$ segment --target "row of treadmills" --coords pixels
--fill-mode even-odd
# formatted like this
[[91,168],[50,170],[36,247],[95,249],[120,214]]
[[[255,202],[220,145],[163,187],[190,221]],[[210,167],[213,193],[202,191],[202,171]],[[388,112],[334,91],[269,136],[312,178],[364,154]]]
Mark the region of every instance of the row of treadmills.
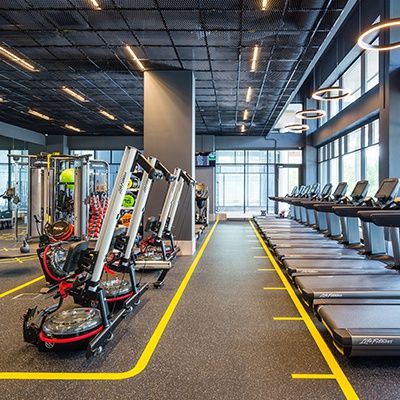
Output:
[[362,180],[357,183],[350,195],[346,196],[348,185],[341,181],[333,192],[332,185],[326,184],[321,191],[319,184],[294,188],[291,194],[284,197],[271,197],[276,201],[288,203],[290,211],[287,219],[270,214],[253,218],[259,232],[287,275],[291,279],[303,301],[311,307],[332,337],[334,345],[339,352],[347,357],[362,356],[400,356],[400,252],[399,237],[400,217],[399,180],[390,178],[383,181],[374,197],[367,197],[369,185],[368,181]]

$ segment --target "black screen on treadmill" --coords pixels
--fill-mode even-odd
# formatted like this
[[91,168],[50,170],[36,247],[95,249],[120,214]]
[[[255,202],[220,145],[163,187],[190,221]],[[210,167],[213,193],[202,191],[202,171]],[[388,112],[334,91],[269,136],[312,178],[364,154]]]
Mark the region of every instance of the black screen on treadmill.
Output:
[[331,190],[332,186],[331,184],[326,184],[323,188],[321,192],[321,196],[327,196],[325,195],[329,194],[330,190]]
[[340,183],[339,183],[334,192],[333,195],[335,197],[346,194],[343,192],[345,191],[347,187],[347,183],[346,182],[342,182]]
[[398,180],[396,179],[391,179],[389,180],[384,180],[378,190],[375,196],[378,199],[386,198],[391,198],[396,196],[396,193],[393,192],[397,189]]
[[358,181],[352,193],[351,194],[352,197],[359,197],[363,195],[366,188],[369,184],[368,181],[364,180],[362,181]]

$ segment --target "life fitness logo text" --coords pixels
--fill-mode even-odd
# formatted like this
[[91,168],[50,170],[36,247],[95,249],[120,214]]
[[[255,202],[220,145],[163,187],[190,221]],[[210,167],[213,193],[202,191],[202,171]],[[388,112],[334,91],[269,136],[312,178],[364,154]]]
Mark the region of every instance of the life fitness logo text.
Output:
[[375,338],[364,338],[360,343],[360,345],[384,345],[391,344],[393,343],[393,339]]

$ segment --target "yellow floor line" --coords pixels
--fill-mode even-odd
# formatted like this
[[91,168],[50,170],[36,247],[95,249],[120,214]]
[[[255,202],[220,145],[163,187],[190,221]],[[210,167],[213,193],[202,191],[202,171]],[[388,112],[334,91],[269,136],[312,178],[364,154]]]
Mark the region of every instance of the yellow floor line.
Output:
[[0,380],[104,380],[122,380],[134,377],[143,371],[147,366],[177,306],[196,268],[199,263],[218,223],[217,219],[209,232],[180,285],[174,295],[166,310],[154,331],[140,357],[136,364],[129,370],[121,372],[32,372],[28,371],[22,372],[0,372]]
[[301,321],[304,319],[301,317],[273,317],[273,320],[278,321]]
[[335,380],[336,378],[334,374],[292,374],[292,378],[295,379],[300,379],[323,380],[327,379],[327,380],[331,379]]
[[265,287],[262,289],[267,290],[287,290],[287,288],[285,287]]
[[43,275],[32,280],[18,286],[5,292],[1,293],[0,294],[0,299],[5,297],[20,290],[37,282],[45,278],[44,277]]
[[291,285],[260,235],[251,221],[249,221],[260,243],[280,278],[293,302],[319,349],[340,387],[347,400],[358,400],[359,398],[357,394],[328,346],[322,337],[320,333],[302,304]]

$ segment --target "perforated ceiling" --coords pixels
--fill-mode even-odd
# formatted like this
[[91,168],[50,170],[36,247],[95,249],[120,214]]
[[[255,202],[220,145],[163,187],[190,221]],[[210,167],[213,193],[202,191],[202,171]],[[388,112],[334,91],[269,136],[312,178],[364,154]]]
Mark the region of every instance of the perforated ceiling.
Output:
[[[243,134],[241,125],[245,124],[245,135],[260,135],[268,133],[297,83],[346,4],[346,0],[266,0],[266,9],[262,10],[264,0],[97,0],[102,10],[94,10],[92,0],[0,0],[0,40],[5,47],[32,62],[40,71],[30,72],[0,55],[0,97],[5,97],[8,102],[0,104],[0,120],[48,134],[77,134],[62,128],[66,123],[80,128],[90,134],[133,134],[122,127],[126,123],[141,133],[143,122],[143,74],[126,52],[125,45],[129,44],[148,69],[189,69],[194,71],[196,78],[196,133],[201,134]],[[87,98],[88,102],[74,100],[60,89],[64,86],[77,90]],[[29,107],[51,117],[51,121],[41,120],[27,113]],[[259,55],[254,72],[250,72],[255,45],[259,45]],[[111,122],[97,112],[103,108],[118,118]],[[245,102],[249,85],[253,89],[249,101]],[[243,122],[243,112],[248,109],[248,120]]]

